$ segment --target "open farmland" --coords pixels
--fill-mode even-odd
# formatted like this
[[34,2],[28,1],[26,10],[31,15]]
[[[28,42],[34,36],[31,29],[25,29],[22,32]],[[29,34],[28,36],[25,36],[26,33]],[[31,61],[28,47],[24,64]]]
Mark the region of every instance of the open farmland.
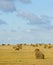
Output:
[[[16,48],[16,45],[0,45],[0,65],[53,65],[53,45],[51,45],[51,48],[46,47],[48,48],[44,48],[44,44],[42,45],[34,46],[36,45],[24,45],[23,43],[22,47],[23,48],[19,50],[15,50],[13,47],[15,46]],[[37,48],[41,50],[40,51],[44,54],[45,58],[43,59],[36,59],[35,52],[34,50]],[[47,46],[48,46],[48,45],[47,44]]]

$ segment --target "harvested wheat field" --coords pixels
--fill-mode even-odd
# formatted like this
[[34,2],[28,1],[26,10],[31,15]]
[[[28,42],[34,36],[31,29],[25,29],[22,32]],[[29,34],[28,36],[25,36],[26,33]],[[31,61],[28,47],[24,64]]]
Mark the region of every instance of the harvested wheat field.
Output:
[[[27,44],[19,44],[21,45],[18,44],[16,45],[0,45],[0,65],[53,65],[53,45],[47,44],[36,44],[38,45],[34,44],[29,44],[31,45]],[[37,59],[36,57],[35,50],[35,49],[39,49],[41,52],[42,53],[44,54],[44,58],[42,59],[41,57]],[[37,52],[36,51],[36,53],[37,53]]]

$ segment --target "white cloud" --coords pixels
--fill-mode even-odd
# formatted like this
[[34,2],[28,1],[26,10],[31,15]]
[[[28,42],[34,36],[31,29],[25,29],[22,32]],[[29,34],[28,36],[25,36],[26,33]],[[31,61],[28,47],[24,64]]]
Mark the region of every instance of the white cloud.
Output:
[[27,29],[27,30],[24,31],[28,33],[32,32],[31,29]]

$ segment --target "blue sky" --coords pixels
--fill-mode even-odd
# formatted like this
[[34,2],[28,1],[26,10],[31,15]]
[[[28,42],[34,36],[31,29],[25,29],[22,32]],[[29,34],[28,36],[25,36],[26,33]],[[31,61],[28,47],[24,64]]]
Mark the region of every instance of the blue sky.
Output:
[[53,0],[0,0],[0,43],[53,43]]

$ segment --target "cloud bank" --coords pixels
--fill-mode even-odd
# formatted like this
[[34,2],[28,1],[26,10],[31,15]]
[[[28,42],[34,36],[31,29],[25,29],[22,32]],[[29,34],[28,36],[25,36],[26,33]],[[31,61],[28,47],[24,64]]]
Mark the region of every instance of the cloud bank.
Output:
[[16,10],[16,9],[13,2],[15,0],[0,0],[0,10],[6,12],[12,12]]
[[27,4],[31,2],[31,0],[19,0],[20,2],[25,3]]
[[24,19],[28,20],[29,22],[26,24],[30,25],[37,26],[42,29],[47,29],[48,30],[53,29],[53,26],[51,24],[52,17],[50,17],[46,15],[39,16],[32,13],[27,13],[21,10],[18,10],[18,16],[23,18]]
[[32,1],[29,0],[0,0],[0,10],[6,12],[12,12],[16,11],[15,3],[14,2],[16,1],[18,4],[18,1],[19,1],[26,4],[30,3]]

